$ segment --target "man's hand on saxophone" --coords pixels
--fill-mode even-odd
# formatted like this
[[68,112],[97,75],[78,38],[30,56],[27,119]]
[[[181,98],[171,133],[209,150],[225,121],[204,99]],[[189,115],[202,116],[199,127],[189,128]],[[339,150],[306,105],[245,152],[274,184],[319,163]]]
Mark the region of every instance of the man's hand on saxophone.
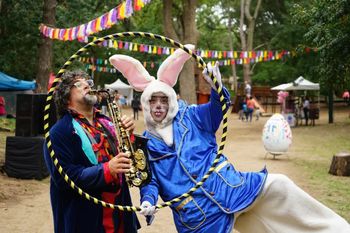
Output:
[[129,171],[131,167],[131,161],[129,157],[129,153],[120,152],[117,156],[114,157],[108,162],[108,166],[110,170],[111,175],[115,178],[119,177],[118,176],[118,174],[125,173],[129,172]]
[[133,120],[131,120],[133,119],[124,115],[121,118],[122,125],[125,130],[129,132],[129,136],[130,135],[132,134],[134,129],[135,129],[135,124]]

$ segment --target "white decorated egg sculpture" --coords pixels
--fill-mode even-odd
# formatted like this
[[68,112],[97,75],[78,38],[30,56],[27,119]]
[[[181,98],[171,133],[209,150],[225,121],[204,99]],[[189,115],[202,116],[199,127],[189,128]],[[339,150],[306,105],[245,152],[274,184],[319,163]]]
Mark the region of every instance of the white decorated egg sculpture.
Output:
[[281,154],[287,151],[292,142],[292,134],[291,129],[288,123],[281,114],[274,114],[265,124],[263,129],[262,138],[263,143],[266,150],[267,151],[274,154]]

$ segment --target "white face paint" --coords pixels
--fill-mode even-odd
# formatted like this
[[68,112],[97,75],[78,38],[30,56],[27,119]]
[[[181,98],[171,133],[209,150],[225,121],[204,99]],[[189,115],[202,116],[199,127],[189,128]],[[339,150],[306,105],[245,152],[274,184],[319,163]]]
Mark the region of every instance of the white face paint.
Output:
[[160,92],[155,92],[157,93],[153,93],[150,100],[149,99],[150,107],[150,112],[152,117],[155,122],[159,123],[163,122],[162,121],[166,116],[168,112],[169,106],[168,98],[164,93]]

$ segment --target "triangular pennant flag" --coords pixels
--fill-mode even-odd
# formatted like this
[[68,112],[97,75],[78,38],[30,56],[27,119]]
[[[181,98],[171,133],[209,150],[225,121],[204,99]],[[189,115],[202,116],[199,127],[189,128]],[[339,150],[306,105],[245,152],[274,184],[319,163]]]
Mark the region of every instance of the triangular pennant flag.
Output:
[[121,20],[123,20],[125,17],[126,3],[124,2],[123,1],[118,10],[118,14],[117,18]]
[[131,16],[133,12],[132,1],[133,0],[126,0],[126,14],[125,12],[126,17],[127,17]]

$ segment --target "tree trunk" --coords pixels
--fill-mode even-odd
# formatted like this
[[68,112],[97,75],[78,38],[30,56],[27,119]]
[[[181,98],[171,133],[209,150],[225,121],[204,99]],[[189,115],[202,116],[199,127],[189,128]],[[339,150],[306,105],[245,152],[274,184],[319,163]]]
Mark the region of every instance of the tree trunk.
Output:
[[[184,0],[183,8],[184,12],[182,17],[184,22],[183,35],[184,35],[183,42],[184,44],[188,44],[188,43],[196,45],[197,44],[198,34],[196,27],[195,16],[196,16],[197,0]],[[194,65],[193,61],[188,61],[184,66],[183,72],[181,72],[180,77],[180,95],[184,97],[189,104],[196,104],[197,102],[196,88],[195,84]]]
[[168,37],[177,41],[179,41],[179,37],[178,37],[173,25],[172,7],[173,1],[174,0],[163,0],[163,25],[164,35]]
[[[242,51],[252,51],[253,49],[254,33],[256,21],[261,4],[262,0],[257,1],[253,16],[250,14],[251,0],[241,0],[241,4],[240,31],[242,47]],[[243,64],[243,67],[244,81],[247,81],[251,83],[251,76],[250,61],[247,62],[249,63]],[[243,31],[243,25],[247,26],[247,36]],[[243,23],[245,18],[247,19],[247,24]]]
[[[230,88],[234,90],[236,96],[237,94],[237,79],[236,68],[236,64],[234,63],[230,65],[232,66],[231,67],[233,79],[233,88]],[[229,42],[230,50],[233,51],[233,44],[232,27],[232,19],[233,18],[229,17],[228,25],[229,37]]]
[[338,176],[350,176],[350,153],[346,152],[342,152],[333,156],[332,161],[330,168],[329,173]]
[[[47,87],[52,64],[52,49],[53,41],[50,39],[42,36],[41,40],[38,46],[38,54],[37,74],[36,79],[38,87],[36,91],[38,93],[47,93]],[[56,21],[55,17],[56,13],[56,9],[57,1],[55,0],[45,0],[43,8],[43,24],[49,25],[51,26],[55,25]]]
[[[173,23],[172,18],[172,0],[163,0],[163,14],[164,30],[165,36],[169,37],[173,39],[178,40],[185,44],[190,43],[196,45],[198,36],[195,19],[195,13],[197,6],[197,0],[183,0],[182,8],[183,12],[181,20],[183,26],[182,31],[176,32]],[[179,78],[180,90],[180,94],[189,104],[197,103],[196,90],[195,84],[194,67],[193,62],[188,61],[184,66]]]
[[[244,15],[245,0],[241,0],[240,11],[240,25],[239,30],[240,34],[241,46],[242,51],[247,51],[247,47],[246,34],[243,28],[244,28],[245,24],[244,22],[245,16]],[[249,72],[249,66],[248,66],[245,64],[243,64],[243,80],[246,81],[250,81]]]

